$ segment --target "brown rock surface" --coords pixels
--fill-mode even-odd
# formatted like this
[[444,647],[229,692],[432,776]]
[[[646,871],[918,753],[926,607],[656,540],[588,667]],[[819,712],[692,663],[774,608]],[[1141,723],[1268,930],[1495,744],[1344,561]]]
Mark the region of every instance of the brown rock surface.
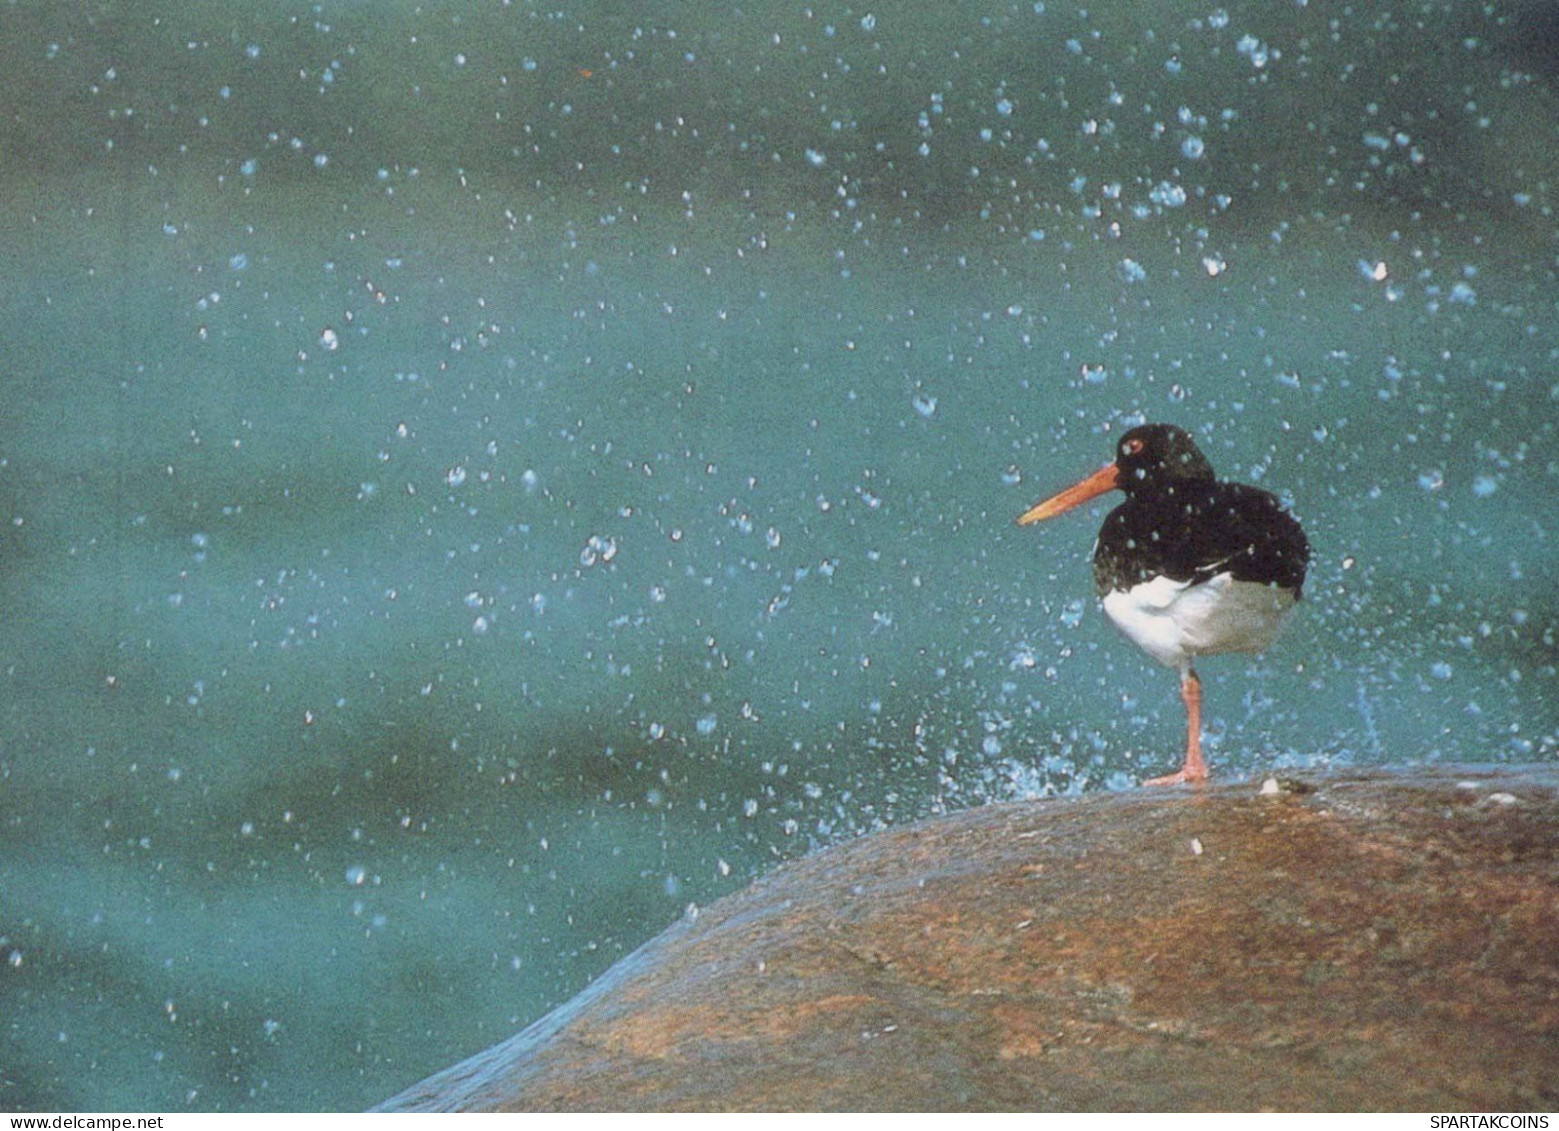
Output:
[[952,1109],[1551,1110],[1559,1103],[1559,769],[1528,767],[1293,775],[1265,794],[1257,781],[990,806],[861,839],[792,863],[675,925],[610,970],[574,1000],[506,1042],[413,1086],[382,1110]]

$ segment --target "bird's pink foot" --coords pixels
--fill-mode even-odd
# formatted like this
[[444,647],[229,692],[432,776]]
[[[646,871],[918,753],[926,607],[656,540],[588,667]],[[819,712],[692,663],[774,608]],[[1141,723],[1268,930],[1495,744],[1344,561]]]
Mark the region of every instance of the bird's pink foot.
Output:
[[1142,786],[1164,786],[1184,784],[1200,784],[1205,781],[1208,775],[1205,766],[1198,768],[1185,768],[1172,774],[1142,781]]
[[1182,698],[1188,715],[1187,748],[1183,767],[1176,773],[1143,781],[1143,786],[1162,786],[1184,784],[1199,784],[1208,778],[1208,768],[1201,751],[1201,683],[1195,671],[1188,666],[1182,674]]

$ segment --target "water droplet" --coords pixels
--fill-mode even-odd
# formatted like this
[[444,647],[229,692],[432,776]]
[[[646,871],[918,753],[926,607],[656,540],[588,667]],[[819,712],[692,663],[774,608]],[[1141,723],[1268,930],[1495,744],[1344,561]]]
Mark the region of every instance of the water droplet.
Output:
[[1265,67],[1274,58],[1279,57],[1279,53],[1271,51],[1268,46],[1252,35],[1244,35],[1236,44],[1237,52],[1247,57],[1255,68],[1260,69]]
[[593,534],[588,538],[585,546],[580,552],[580,565],[587,568],[594,565],[598,562],[609,563],[615,556],[617,552],[617,543],[611,538]]

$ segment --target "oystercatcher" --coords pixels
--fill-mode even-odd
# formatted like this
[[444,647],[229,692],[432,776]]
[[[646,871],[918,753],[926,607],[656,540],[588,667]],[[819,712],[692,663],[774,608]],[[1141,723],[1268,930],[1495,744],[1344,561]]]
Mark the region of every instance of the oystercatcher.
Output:
[[1148,424],[1128,430],[1118,442],[1115,462],[1024,512],[1016,521],[1023,526],[1054,517],[1114,488],[1125,492],[1126,499],[1105,518],[1093,555],[1095,582],[1106,616],[1153,659],[1179,670],[1188,723],[1186,755],[1181,771],[1143,783],[1153,785],[1202,781],[1208,774],[1201,750],[1201,685],[1193,664],[1199,655],[1233,651],[1262,652],[1280,632],[1300,597],[1310,550],[1300,525],[1270,493],[1251,486],[1216,480],[1212,466],[1183,429],[1167,424]]

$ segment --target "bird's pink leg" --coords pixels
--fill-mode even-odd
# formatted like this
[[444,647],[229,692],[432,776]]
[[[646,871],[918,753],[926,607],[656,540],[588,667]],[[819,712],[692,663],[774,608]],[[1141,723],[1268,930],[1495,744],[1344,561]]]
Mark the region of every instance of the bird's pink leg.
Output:
[[1187,783],[1198,783],[1207,779],[1208,771],[1201,750],[1201,683],[1193,668],[1187,667],[1182,674],[1181,691],[1188,718],[1187,751],[1182,769],[1176,773],[1144,781],[1143,785],[1169,785]]

